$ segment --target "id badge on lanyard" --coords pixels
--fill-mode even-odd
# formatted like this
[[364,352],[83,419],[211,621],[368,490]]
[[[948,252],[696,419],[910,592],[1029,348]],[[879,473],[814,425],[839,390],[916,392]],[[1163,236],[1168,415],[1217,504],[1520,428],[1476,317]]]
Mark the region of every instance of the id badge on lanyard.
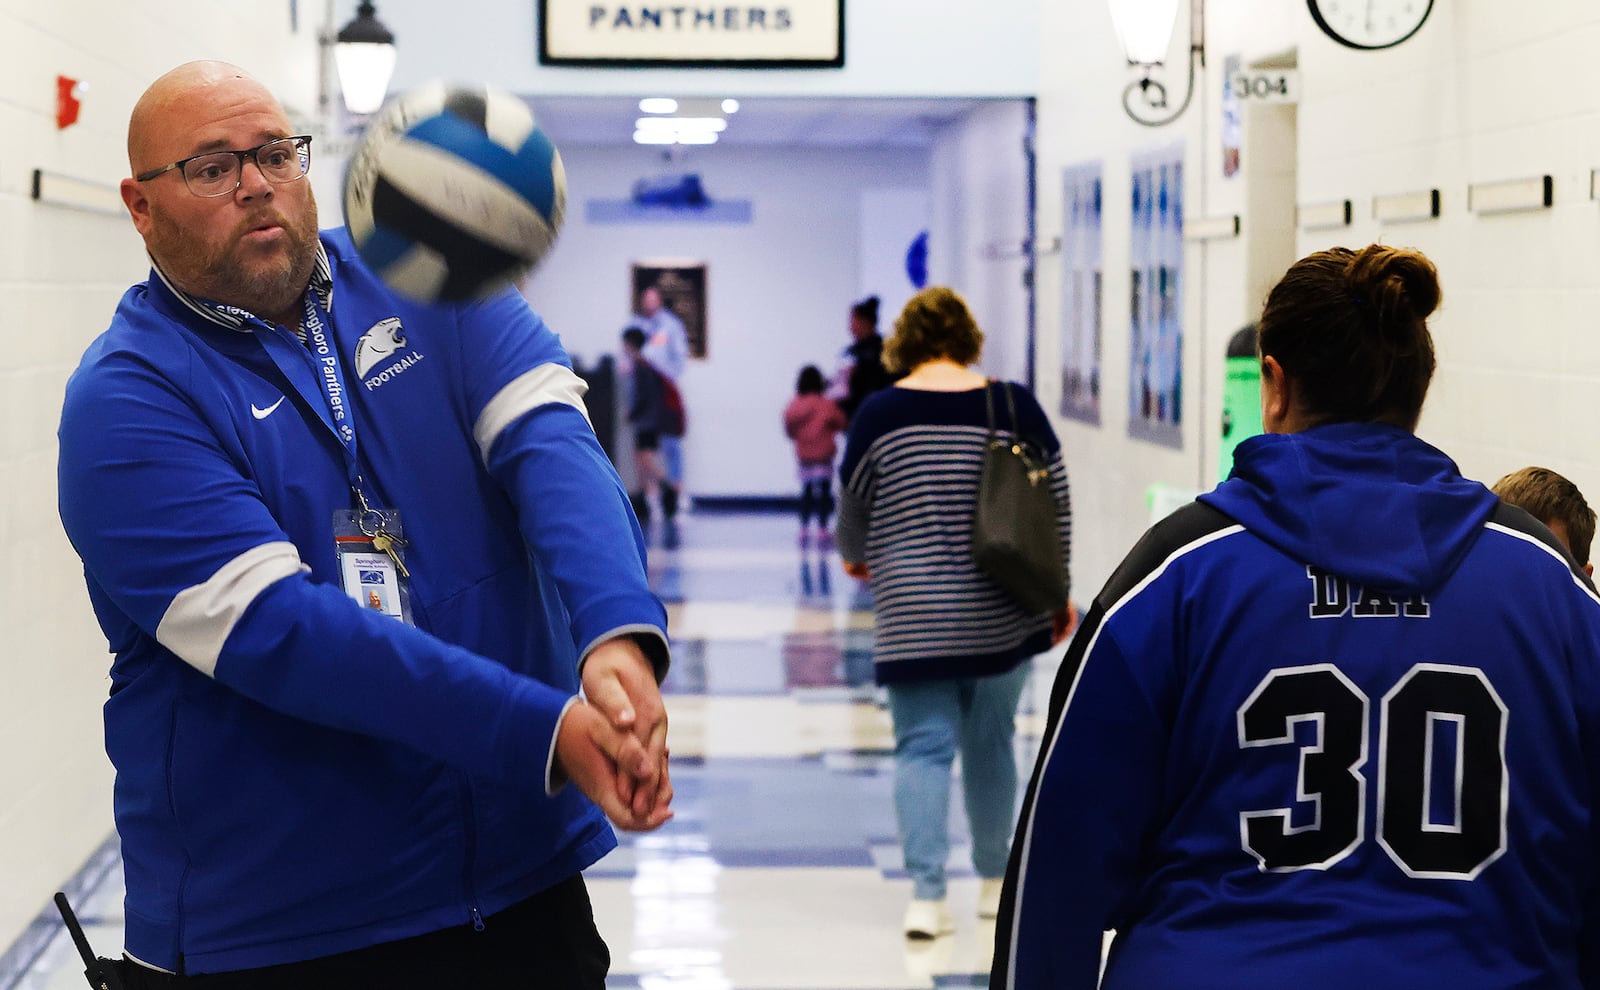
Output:
[[348,406],[342,370],[329,333],[329,321],[316,305],[314,291],[306,292],[303,320],[307,346],[303,347],[277,331],[267,337],[269,353],[302,396],[312,390],[307,374],[315,379],[314,389],[322,396],[318,418],[334,433],[344,453],[354,508],[336,511],[332,522],[341,583],[347,594],[364,608],[413,624],[410,602],[410,573],[405,564],[404,549],[407,545],[398,511],[369,504],[360,470],[353,417]]
[[404,538],[398,512],[370,509],[363,511],[342,510],[334,516],[334,540],[341,581],[346,593],[362,607],[399,619],[409,625],[414,625],[411,614],[409,573],[404,564]]

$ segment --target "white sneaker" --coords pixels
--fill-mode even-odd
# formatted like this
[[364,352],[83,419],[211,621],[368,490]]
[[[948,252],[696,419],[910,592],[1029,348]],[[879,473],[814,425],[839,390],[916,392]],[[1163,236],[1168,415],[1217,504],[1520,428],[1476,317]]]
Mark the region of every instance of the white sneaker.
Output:
[[906,912],[903,927],[906,938],[917,939],[933,939],[942,934],[954,932],[953,920],[945,900],[914,900],[910,902]]
[[998,917],[1003,883],[1003,878],[981,878],[977,912],[979,918],[986,919],[993,919]]

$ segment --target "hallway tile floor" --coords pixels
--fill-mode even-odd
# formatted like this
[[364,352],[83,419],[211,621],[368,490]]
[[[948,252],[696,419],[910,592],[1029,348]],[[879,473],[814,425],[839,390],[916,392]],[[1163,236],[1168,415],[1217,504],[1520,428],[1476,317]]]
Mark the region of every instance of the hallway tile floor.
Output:
[[[898,928],[911,888],[902,866],[892,806],[892,733],[879,690],[872,685],[870,599],[858,582],[843,575],[833,552],[798,549],[793,518],[763,514],[693,516],[683,521],[679,548],[651,550],[651,580],[668,606],[675,661],[664,686],[671,723],[676,819],[654,834],[621,835],[621,846],[586,873],[599,925],[613,953],[609,987],[645,990],[864,990],[986,986],[994,923],[976,919],[977,879],[972,871],[959,798],[952,802],[950,896],[957,932],[930,942],[907,942]],[[112,844],[85,870],[75,902],[91,942],[103,954],[112,954],[121,941],[121,871]],[[85,985],[73,947],[59,927],[9,975],[0,964],[0,990],[64,990]],[[1032,766],[1057,655],[1037,657],[1018,719],[1018,756],[1024,780]]]

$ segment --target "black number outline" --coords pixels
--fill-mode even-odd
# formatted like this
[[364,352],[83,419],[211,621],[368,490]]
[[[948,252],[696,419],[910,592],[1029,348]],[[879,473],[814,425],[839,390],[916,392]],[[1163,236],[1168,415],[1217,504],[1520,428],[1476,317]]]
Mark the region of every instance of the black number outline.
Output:
[[[1382,697],[1380,710],[1378,795],[1375,828],[1377,841],[1392,861],[1409,876],[1420,879],[1473,880],[1506,853],[1509,842],[1508,830],[1510,775],[1506,752],[1510,711],[1483,671],[1476,667],[1426,662],[1418,662]],[[1390,721],[1388,715],[1391,703],[1418,675],[1425,673],[1440,673],[1471,678],[1478,682],[1500,712],[1497,747],[1500,769],[1500,786],[1498,798],[1498,843],[1493,852],[1482,859],[1469,871],[1417,870],[1407,863],[1403,855],[1392,846],[1386,833],[1386,808]],[[1464,746],[1467,723],[1464,713],[1428,710],[1430,715],[1456,716],[1460,723],[1459,745]],[[1419,825],[1422,832],[1459,833],[1461,829],[1436,826],[1422,820]],[[1458,778],[1464,778],[1464,753],[1458,759]],[[1432,760],[1424,755],[1424,773]],[[1425,797],[1422,806],[1425,812],[1429,805]],[[1431,741],[1431,727],[1426,733]]]
[[[1379,770],[1374,836],[1390,860],[1409,877],[1420,879],[1473,880],[1508,851],[1509,841],[1510,770],[1506,757],[1510,712],[1481,668],[1421,661],[1413,665],[1382,698],[1377,729]],[[1360,772],[1369,760],[1370,700],[1334,663],[1323,663],[1270,669],[1235,713],[1239,748],[1293,745],[1296,724],[1309,721],[1318,727],[1316,744],[1300,747],[1296,783],[1296,801],[1313,803],[1316,809],[1311,825],[1292,827],[1292,807],[1240,812],[1240,846],[1256,859],[1261,872],[1288,873],[1306,869],[1327,870],[1352,854],[1366,838],[1366,776]],[[1275,840],[1323,830],[1323,791],[1306,791],[1308,757],[1326,753],[1329,713],[1338,707],[1332,703],[1267,712],[1266,719],[1282,718],[1282,734],[1250,736],[1247,721],[1251,709],[1283,678],[1330,673],[1360,707],[1359,753],[1346,768],[1337,761],[1351,755],[1348,746],[1335,760],[1332,771],[1318,771],[1318,778],[1343,770],[1356,785],[1355,814],[1336,824],[1353,836],[1342,848],[1315,861],[1284,863],[1281,849],[1262,850],[1251,839],[1251,824],[1270,819],[1279,823],[1279,835],[1256,830]],[[1467,822],[1484,822],[1484,794],[1480,787],[1469,799],[1466,782],[1481,780],[1481,773],[1467,774],[1465,765],[1475,751],[1480,761],[1485,757],[1482,718],[1473,721],[1471,700],[1445,685],[1442,692],[1414,700],[1441,702],[1441,707],[1421,707],[1424,722],[1415,735],[1404,735],[1405,753],[1390,741],[1395,717],[1410,717],[1411,711],[1392,717],[1390,708],[1424,676],[1435,682],[1440,676],[1472,680],[1498,714],[1492,742],[1498,764],[1498,793],[1492,792],[1498,832],[1493,848],[1481,853],[1466,833]],[[1442,825],[1428,821],[1433,760],[1433,725],[1438,720],[1457,722],[1456,824]],[[1419,770],[1417,793],[1398,791],[1400,803],[1417,815],[1416,833],[1404,837],[1410,853],[1391,843],[1387,817],[1390,762]],[[1463,855],[1477,855],[1470,869],[1420,869],[1407,862],[1407,856],[1440,859]],[[1415,843],[1427,834],[1460,836],[1466,841],[1428,849]],[[1420,751],[1411,748],[1420,739]]]
[[[1292,807],[1239,812],[1241,846],[1256,859],[1261,872],[1290,873],[1306,869],[1327,870],[1351,855],[1364,841],[1366,830],[1367,779],[1361,770],[1368,763],[1370,706],[1369,698],[1334,663],[1324,663],[1274,669],[1269,672],[1240,706],[1235,715],[1240,748],[1252,748],[1294,744],[1294,725],[1300,722],[1314,722],[1318,728],[1316,745],[1299,747],[1299,763],[1296,779],[1296,798],[1300,803],[1313,802],[1317,810],[1310,825],[1295,827],[1291,825]],[[1326,709],[1284,719],[1284,734],[1276,737],[1249,738],[1246,722],[1247,712],[1279,677],[1305,676],[1310,673],[1328,673],[1333,675],[1361,705],[1359,756],[1343,769],[1354,780],[1357,810],[1352,839],[1339,851],[1318,861],[1274,866],[1268,864],[1268,854],[1258,850],[1250,840],[1250,823],[1257,819],[1278,819],[1284,837],[1322,830],[1322,792],[1306,792],[1306,754],[1322,755],[1327,738]]]

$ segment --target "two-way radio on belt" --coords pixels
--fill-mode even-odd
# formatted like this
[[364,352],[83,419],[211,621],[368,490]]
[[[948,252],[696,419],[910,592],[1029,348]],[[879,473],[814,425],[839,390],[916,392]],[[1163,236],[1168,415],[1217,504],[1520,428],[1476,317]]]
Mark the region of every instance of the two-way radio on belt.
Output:
[[118,976],[114,961],[95,955],[64,893],[58,891],[54,896],[54,901],[61,914],[76,947],[86,965],[85,976],[90,986],[99,990],[123,990],[123,985]]

